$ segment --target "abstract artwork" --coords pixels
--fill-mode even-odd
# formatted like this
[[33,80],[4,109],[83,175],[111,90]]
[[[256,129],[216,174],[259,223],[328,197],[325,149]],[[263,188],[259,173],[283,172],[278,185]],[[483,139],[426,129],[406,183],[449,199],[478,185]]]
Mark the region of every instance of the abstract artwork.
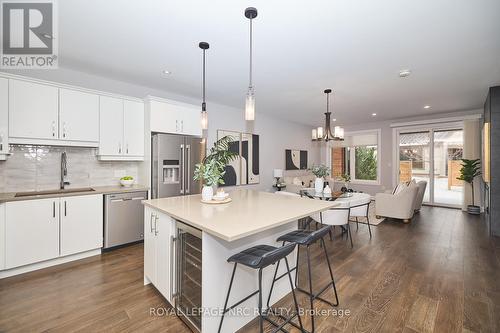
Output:
[[288,170],[303,170],[307,169],[308,152],[304,150],[294,150],[288,149],[286,150],[285,151],[285,169]]
[[230,136],[233,140],[229,146],[229,150],[238,154],[238,157],[225,166],[225,174],[223,178],[225,184],[221,186],[232,186],[239,185],[256,184],[260,182],[259,169],[259,135],[223,130],[217,130],[217,139],[220,139],[226,136]]

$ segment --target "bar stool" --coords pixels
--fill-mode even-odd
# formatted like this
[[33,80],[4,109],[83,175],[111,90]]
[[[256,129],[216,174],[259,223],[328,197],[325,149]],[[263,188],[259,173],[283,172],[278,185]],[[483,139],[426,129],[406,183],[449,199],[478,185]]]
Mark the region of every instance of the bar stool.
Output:
[[[339,302],[333,274],[329,258],[326,248],[324,238],[329,232],[330,228],[329,226],[325,226],[315,231],[301,230],[293,231],[279,237],[276,241],[282,241],[284,247],[286,242],[298,245],[297,252],[297,257],[296,266],[290,270],[292,271],[296,269],[295,284],[296,289],[308,295],[309,297],[311,311],[313,308],[313,302],[317,299],[333,307],[338,306]],[[312,277],[310,249],[309,247],[318,240],[320,241],[326,258],[331,279],[329,283],[318,292],[313,295],[312,282]],[[298,268],[299,262],[300,246],[306,246],[309,284],[309,291],[305,290],[298,287]],[[333,303],[324,299],[320,295],[328,289],[332,285],[336,301]],[[269,307],[269,302],[274,285],[275,282],[285,276],[286,273],[278,277],[276,277],[279,266],[279,261],[276,267],[267,304]],[[315,331],[314,316],[311,316],[312,333]]]
[[[295,249],[295,242],[281,247],[277,247],[266,245],[258,245],[242,251],[234,255],[227,259],[228,262],[234,262],[234,265],[228,291],[224,305],[224,308],[220,322],[218,332],[220,333],[223,323],[224,315],[231,310],[255,295],[258,294],[259,320],[260,332],[263,333],[263,321],[266,320],[277,328],[273,332],[283,331],[287,332],[284,328],[285,324],[290,324],[304,332],[306,332],[303,327],[299,312],[299,308],[294,290],[293,283],[288,261],[286,257]],[[286,275],[288,275],[294,302],[296,313],[288,317],[279,316],[286,321],[280,324],[268,318],[269,307],[264,311],[262,311],[262,270],[268,266],[279,262],[284,259],[287,269]],[[254,269],[258,269],[258,279],[259,289],[234,304],[228,308],[227,306],[236,270],[238,263]],[[299,325],[292,322],[292,319],[296,316],[298,317]]]

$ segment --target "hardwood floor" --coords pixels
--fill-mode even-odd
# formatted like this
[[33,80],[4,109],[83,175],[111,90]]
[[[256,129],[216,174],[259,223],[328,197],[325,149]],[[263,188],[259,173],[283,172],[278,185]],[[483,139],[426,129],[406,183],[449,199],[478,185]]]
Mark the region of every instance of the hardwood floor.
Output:
[[[352,224],[354,248],[336,232],[333,241],[325,240],[332,260],[340,301],[337,311],[350,311],[349,315],[316,316],[316,332],[500,332],[500,238],[489,238],[484,220],[450,209],[425,207],[409,226],[392,219],[372,228],[373,238],[369,239],[366,225],[360,224],[359,230]],[[102,255],[59,266],[0,280],[0,332],[190,332],[182,322],[174,316],[150,316],[150,308],[165,307],[165,303],[152,286],[142,286],[143,245],[135,245]],[[322,250],[316,245],[313,250],[313,279],[316,287],[322,287],[328,274]],[[251,323],[240,332],[258,332],[256,324]],[[298,294],[301,305],[307,309],[307,300],[303,294]],[[329,309],[324,303],[316,302],[317,309]],[[287,296],[282,305],[290,305],[291,298]],[[310,327],[309,318],[304,317],[306,329]],[[326,298],[333,300],[333,293],[324,293]],[[306,281],[301,273],[302,286]]]

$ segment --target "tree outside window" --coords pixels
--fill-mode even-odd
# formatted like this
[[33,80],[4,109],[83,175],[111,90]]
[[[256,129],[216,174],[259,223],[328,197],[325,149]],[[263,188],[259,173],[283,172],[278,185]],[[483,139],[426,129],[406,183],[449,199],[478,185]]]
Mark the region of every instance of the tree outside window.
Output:
[[362,146],[355,148],[355,179],[360,180],[377,180],[377,146]]

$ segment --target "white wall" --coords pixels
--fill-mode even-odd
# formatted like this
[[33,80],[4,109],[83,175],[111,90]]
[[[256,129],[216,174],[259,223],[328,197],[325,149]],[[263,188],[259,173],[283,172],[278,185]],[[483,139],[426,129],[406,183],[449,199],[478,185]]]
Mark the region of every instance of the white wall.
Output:
[[[243,108],[245,95],[242,91],[241,98],[242,109],[235,108],[212,103],[208,97],[207,104],[209,115],[208,146],[210,147],[216,139],[217,129],[252,132],[260,135],[260,184],[250,185],[246,187],[261,190],[272,190],[273,174],[273,168],[285,168],[285,149],[295,149],[308,150],[308,164],[319,163],[320,151],[319,146],[311,141],[311,127],[291,122],[285,119],[279,119],[259,113],[259,102],[257,94],[256,117],[253,128],[248,128],[244,118]],[[135,84],[115,80],[64,68],[53,70],[6,71],[4,72],[67,84],[140,98],[150,95],[194,104],[201,105],[201,99],[195,99]],[[208,87],[207,94],[209,98],[210,87]],[[141,168],[147,168],[144,162]]]
[[[458,117],[475,114],[482,114],[482,110],[472,110],[468,111],[460,111],[449,113],[436,114],[431,116],[421,117],[402,118],[386,121],[368,123],[344,127],[346,132],[379,129],[381,130],[381,147],[379,147],[379,152],[381,160],[381,174],[380,185],[369,185],[353,184],[352,186],[354,189],[373,194],[391,189],[395,186],[394,181],[393,150],[393,129],[390,124],[411,121],[428,120],[431,124],[433,119],[438,119],[450,117]],[[326,164],[328,150],[324,147],[321,150],[321,162]],[[337,182],[336,189],[340,188],[341,184]]]

